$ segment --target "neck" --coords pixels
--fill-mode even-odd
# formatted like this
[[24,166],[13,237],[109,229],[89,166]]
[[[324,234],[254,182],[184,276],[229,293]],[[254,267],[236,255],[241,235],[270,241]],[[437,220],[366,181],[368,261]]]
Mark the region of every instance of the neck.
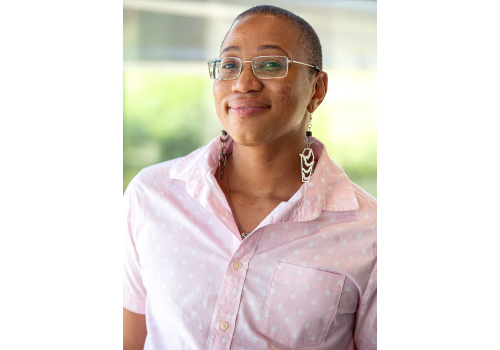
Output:
[[227,164],[230,184],[231,193],[236,192],[246,196],[264,198],[278,198],[283,201],[287,201],[299,189],[302,184],[300,155],[305,147],[304,139],[298,139],[293,142],[276,142],[273,144],[268,144],[256,146],[245,146],[235,143],[233,147],[233,151]]

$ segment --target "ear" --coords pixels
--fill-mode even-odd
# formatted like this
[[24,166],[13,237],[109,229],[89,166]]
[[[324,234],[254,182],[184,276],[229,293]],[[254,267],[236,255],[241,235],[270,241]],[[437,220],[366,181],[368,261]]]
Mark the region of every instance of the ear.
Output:
[[320,71],[315,75],[314,81],[311,98],[309,103],[307,109],[309,113],[313,113],[319,106],[323,101],[326,95],[328,87],[328,76],[326,72]]

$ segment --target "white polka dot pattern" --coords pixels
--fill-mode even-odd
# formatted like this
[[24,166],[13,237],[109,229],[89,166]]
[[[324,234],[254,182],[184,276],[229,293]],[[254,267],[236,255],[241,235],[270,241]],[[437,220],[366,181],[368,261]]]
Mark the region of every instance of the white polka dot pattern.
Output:
[[[376,201],[349,180],[341,168],[329,158],[321,142],[311,145],[319,161],[309,184],[304,184],[290,200],[282,203],[252,232],[242,241],[229,206],[214,177],[218,162],[219,142],[215,141],[183,158],[152,166],[143,170],[133,179],[125,193],[126,213],[123,306],[134,312],[147,315],[148,335],[143,349],[215,349],[220,350],[241,349],[252,350],[306,347],[311,350],[350,349],[374,350],[376,345]],[[228,143],[228,153],[233,147]]]
[[[286,346],[293,348],[316,345],[324,341],[335,316],[343,287],[345,276],[334,273],[321,271],[281,262],[277,262],[274,274],[271,281],[271,287],[275,289],[276,293],[268,295],[264,308],[264,314],[268,313],[270,317],[262,317],[259,331],[270,338]],[[289,302],[290,298],[298,301],[291,304]],[[287,315],[300,315],[300,317],[287,317]],[[335,307],[333,308],[325,308],[326,305]],[[285,302],[288,308],[282,307]],[[313,335],[309,332],[308,329],[312,329]]]

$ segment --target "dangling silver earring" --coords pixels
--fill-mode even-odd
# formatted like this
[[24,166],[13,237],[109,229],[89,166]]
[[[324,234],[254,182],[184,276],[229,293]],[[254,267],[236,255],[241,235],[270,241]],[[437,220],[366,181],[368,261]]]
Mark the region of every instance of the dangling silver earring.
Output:
[[312,176],[314,164],[315,160],[313,151],[310,147],[311,144],[314,143],[315,139],[312,135],[311,129],[312,125],[312,112],[311,114],[309,124],[309,129],[306,133],[304,140],[306,144],[306,147],[300,155],[301,159],[301,164],[302,182],[309,182],[311,176]]
[[225,170],[227,161],[226,144],[227,139],[228,140],[229,136],[225,130],[222,130],[222,135],[220,136],[220,140],[222,144],[221,150],[219,156],[219,180],[222,180],[224,175]]

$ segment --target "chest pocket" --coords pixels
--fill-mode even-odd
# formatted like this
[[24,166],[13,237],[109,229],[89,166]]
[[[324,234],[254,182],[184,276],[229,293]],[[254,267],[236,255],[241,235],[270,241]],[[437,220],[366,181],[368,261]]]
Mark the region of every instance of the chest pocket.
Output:
[[293,348],[315,345],[325,342],[328,331],[335,317],[342,290],[344,284],[345,276],[337,274],[277,261],[263,311],[259,332],[264,335],[286,346]]

